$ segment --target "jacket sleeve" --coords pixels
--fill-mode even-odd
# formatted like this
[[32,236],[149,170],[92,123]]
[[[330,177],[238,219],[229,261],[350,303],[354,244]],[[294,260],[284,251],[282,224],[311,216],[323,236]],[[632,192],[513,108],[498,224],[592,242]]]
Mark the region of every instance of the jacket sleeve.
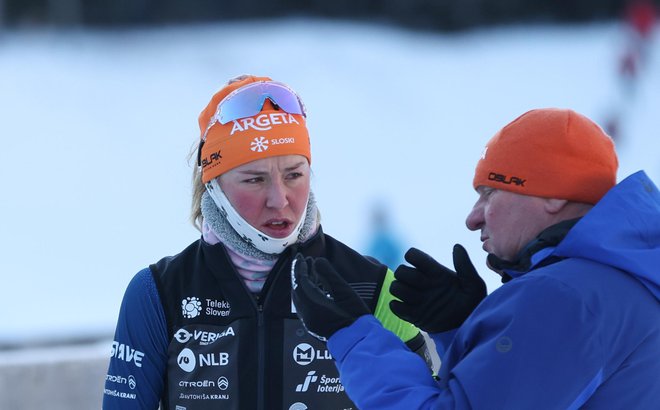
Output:
[[435,347],[438,357],[442,359],[449,346],[453,340],[458,329],[453,329],[444,332],[436,333],[429,333],[430,338],[434,341]]
[[104,389],[103,410],[157,409],[163,392],[167,360],[167,350],[168,344],[166,322],[156,287],[149,269],[145,269],[137,273],[129,284],[123,298],[111,351],[111,356]]
[[602,381],[603,349],[597,336],[597,321],[582,296],[569,286],[551,279],[529,280],[523,276],[490,294],[459,329],[445,356],[440,371],[440,383],[436,384],[421,360],[407,349],[399,339],[384,329],[372,316],[363,316],[350,326],[336,332],[328,341],[328,347],[337,364],[342,382],[348,394],[360,409],[491,409],[495,408],[518,409],[542,408],[557,409],[576,409],[588,399]]
[[384,410],[457,408],[468,408],[459,386],[454,386],[457,391],[453,396],[447,389],[441,389],[429,371],[423,359],[409,350],[401,340],[391,332],[383,328],[376,318],[369,314],[361,317],[350,326],[340,330],[329,338],[328,347],[339,369],[341,381],[350,397],[359,409],[364,410],[376,409]]

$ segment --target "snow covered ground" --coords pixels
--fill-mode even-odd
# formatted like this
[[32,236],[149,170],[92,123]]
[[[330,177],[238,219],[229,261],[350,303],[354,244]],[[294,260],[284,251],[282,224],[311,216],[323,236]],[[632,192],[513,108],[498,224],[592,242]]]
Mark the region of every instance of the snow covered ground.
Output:
[[[503,125],[530,108],[549,106],[573,108],[598,121],[605,121],[613,107],[626,106],[619,149],[621,177],[643,168],[660,182],[660,49],[657,37],[634,99],[621,100],[616,68],[622,33],[617,23],[560,27],[550,26],[479,30],[457,35],[413,32],[398,28],[351,23],[295,19],[129,31],[21,31],[0,33],[0,175],[3,181],[0,208],[0,305],[0,345],[111,334],[126,284],[138,270],[166,255],[175,254],[199,235],[188,222],[191,169],[186,157],[198,134],[196,118],[212,94],[229,78],[242,73],[268,75],[297,89],[308,106],[313,155],[314,185],[326,232],[353,246],[364,250],[369,226],[368,213],[374,201],[386,201],[404,245],[423,248],[443,262],[451,264],[451,246],[457,242],[465,245],[478,266],[484,266],[478,234],[467,231],[463,221],[476,196],[471,187],[472,170],[485,142]],[[494,273],[481,269],[491,291],[499,285]]]

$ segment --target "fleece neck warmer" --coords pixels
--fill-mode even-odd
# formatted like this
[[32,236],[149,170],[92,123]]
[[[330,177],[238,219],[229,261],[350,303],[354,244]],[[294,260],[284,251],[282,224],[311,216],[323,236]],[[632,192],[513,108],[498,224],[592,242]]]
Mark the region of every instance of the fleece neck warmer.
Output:
[[[270,271],[280,255],[273,255],[262,252],[246,241],[235,231],[227,220],[222,214],[208,193],[204,192],[202,197],[201,208],[203,219],[202,228],[203,240],[212,245],[221,242],[225,245],[232,262],[250,290],[256,294],[260,291]],[[306,217],[297,242],[304,242],[315,234],[319,225],[318,211],[314,195],[311,191],[307,206]]]

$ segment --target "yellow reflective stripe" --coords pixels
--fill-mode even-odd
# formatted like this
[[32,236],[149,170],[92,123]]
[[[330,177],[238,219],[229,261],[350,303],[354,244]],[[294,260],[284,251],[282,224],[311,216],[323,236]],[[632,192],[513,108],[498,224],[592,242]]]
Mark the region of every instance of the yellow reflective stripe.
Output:
[[394,275],[392,270],[388,268],[387,272],[382,285],[379,295],[379,299],[375,310],[374,315],[381,323],[385,328],[391,331],[395,334],[402,340],[406,342],[412,339],[420,332],[418,328],[408,322],[404,321],[394,314],[390,309],[390,301],[395,299],[395,297],[391,295],[389,289],[391,284],[394,279]]

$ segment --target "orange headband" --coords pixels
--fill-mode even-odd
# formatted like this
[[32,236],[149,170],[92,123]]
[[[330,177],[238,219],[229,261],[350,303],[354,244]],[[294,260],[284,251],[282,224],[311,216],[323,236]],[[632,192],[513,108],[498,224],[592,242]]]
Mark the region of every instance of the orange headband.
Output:
[[[200,164],[202,168],[202,182],[206,183],[233,168],[259,159],[276,156],[297,154],[306,157],[311,165],[311,153],[309,136],[304,115],[292,114],[276,109],[270,100],[266,100],[261,111],[256,115],[231,121],[223,125],[213,119],[221,101],[232,92],[248,84],[260,81],[273,81],[267,77],[248,76],[242,80],[229,84],[216,93],[206,107],[201,113],[198,119],[202,139],[206,138],[200,152]],[[212,120],[216,121],[208,128]]]

